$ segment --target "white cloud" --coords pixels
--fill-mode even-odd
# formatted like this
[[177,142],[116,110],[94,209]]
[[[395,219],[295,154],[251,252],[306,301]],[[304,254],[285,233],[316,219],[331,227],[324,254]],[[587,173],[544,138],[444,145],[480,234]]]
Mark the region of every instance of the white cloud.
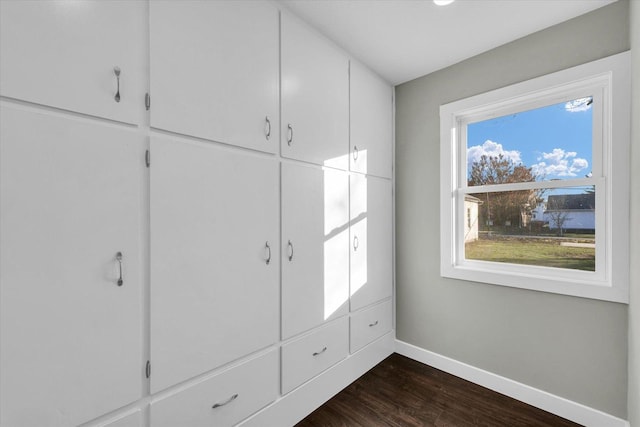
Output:
[[504,150],[502,144],[489,140],[487,140],[481,145],[472,146],[467,149],[467,166],[469,171],[474,161],[479,161],[482,155],[486,155],[488,157],[497,157],[501,154],[506,158],[511,159],[513,163],[517,165],[522,163],[520,152],[516,150]]
[[578,112],[590,110],[592,105],[593,99],[592,97],[586,97],[570,101],[565,103],[565,110],[569,112]]
[[555,177],[573,177],[577,176],[579,172],[583,171],[589,167],[589,163],[586,159],[577,157],[577,152],[567,152],[560,148],[555,148],[549,153],[543,153],[538,159],[539,163],[532,165],[533,172],[539,175],[542,175],[548,179]]

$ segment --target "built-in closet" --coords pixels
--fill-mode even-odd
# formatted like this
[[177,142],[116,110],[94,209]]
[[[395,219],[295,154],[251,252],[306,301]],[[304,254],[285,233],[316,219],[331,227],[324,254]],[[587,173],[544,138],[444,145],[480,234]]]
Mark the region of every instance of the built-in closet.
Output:
[[393,348],[393,92],[390,85],[275,1],[86,1],[1,2],[0,116],[0,324],[1,426],[87,426],[134,427],[292,425],[390,354]]

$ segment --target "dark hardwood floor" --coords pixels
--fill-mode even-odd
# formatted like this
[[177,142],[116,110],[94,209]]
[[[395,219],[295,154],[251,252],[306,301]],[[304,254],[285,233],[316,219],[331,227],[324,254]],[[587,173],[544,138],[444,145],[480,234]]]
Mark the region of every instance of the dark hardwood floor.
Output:
[[300,422],[296,427],[317,427],[360,426],[364,427],[385,426],[407,427],[414,426],[462,427],[468,426],[509,427],[529,426],[534,427],[575,427],[579,425],[544,411],[400,355],[393,354]]

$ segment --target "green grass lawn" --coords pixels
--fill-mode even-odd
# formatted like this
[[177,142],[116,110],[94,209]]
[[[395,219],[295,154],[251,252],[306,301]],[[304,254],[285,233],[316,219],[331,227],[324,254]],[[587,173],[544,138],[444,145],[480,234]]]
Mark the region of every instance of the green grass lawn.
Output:
[[520,264],[524,264],[591,271],[595,271],[595,248],[581,248],[561,246],[558,239],[543,239],[509,238],[496,236],[491,238],[482,238],[478,241],[465,243],[465,257],[469,259]]

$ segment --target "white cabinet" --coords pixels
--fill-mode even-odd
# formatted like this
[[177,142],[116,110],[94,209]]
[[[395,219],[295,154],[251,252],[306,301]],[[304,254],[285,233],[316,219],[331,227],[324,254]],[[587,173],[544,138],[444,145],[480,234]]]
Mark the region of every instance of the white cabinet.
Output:
[[292,15],[283,11],[281,18],[282,125],[281,154],[285,157],[343,169],[348,169],[349,131],[349,105],[348,58],[344,53],[328,41]]
[[343,317],[304,336],[286,344],[282,348],[282,393],[285,394],[347,357],[349,350],[349,338],[348,317]]
[[356,174],[350,176],[350,216],[351,220],[350,235],[351,256],[350,306],[353,311],[388,297],[392,296],[393,274],[392,209],[392,186],[390,180]]
[[1,106],[1,118],[0,263],[0,312],[1,426],[57,426],[78,425],[141,398],[143,374],[142,307],[142,261],[141,232],[144,173],[144,138],[135,132],[78,118],[68,118],[24,107]]
[[272,3],[261,1],[152,1],[150,5],[151,49],[151,93],[153,104],[151,110],[151,126],[175,132],[273,153],[277,151],[279,140],[279,53],[278,10]]
[[391,178],[392,172],[393,109],[392,102],[393,92],[391,86],[357,61],[352,60],[350,66],[350,164],[351,171],[384,177]]
[[282,336],[287,338],[321,324],[325,321],[348,313],[349,284],[348,175],[344,172],[312,166],[282,163]]
[[391,300],[387,300],[372,307],[360,311],[351,315],[350,328],[350,349],[351,353],[356,352],[383,335],[392,329],[393,312]]
[[[2,56],[0,63],[0,95],[129,123],[139,123],[144,110],[146,60],[145,44],[146,30],[146,4],[142,1],[89,1],[0,1],[0,49]],[[118,78],[115,71],[117,66],[120,70]],[[120,97],[117,103],[118,84]]]
[[197,382],[174,394],[151,402],[151,426],[156,427],[166,427],[187,426],[191,427],[206,426],[226,427],[234,425],[267,405],[276,399],[278,394],[279,374],[279,356],[277,351],[273,350],[264,355],[257,357],[225,371]]
[[278,340],[279,304],[278,162],[263,155],[224,148],[206,143],[195,143],[160,137],[151,137],[151,240],[150,244],[151,302],[151,391],[155,392],[200,374],[274,343]]

